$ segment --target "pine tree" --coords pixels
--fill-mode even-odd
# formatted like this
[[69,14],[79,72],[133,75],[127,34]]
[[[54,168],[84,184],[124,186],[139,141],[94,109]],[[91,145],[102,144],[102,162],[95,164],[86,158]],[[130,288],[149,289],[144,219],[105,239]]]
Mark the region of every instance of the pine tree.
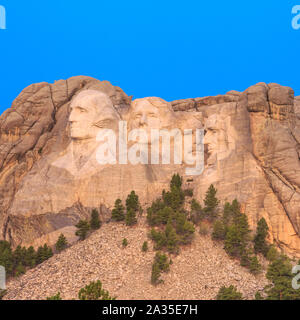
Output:
[[131,192],[128,196],[126,200],[126,205],[127,213],[131,208],[134,212],[138,212],[140,208],[139,199],[135,192],[136,191],[131,191]]
[[60,293],[59,291],[56,295],[49,297],[48,296],[46,300],[62,300],[61,295],[60,297]]
[[115,202],[114,209],[112,211],[112,220],[115,221],[124,221],[125,219],[125,215],[124,211],[125,209],[123,205],[122,206],[122,201],[119,199],[118,198]]
[[182,236],[181,234],[181,238],[180,243],[185,244],[183,245],[189,244],[191,243],[194,236],[195,228],[192,223],[186,220],[183,226],[183,231],[184,229]]
[[232,216],[234,217],[240,214],[241,210],[240,212],[240,203],[236,200],[238,199],[234,199],[232,202],[231,206]]
[[169,222],[168,222],[165,230],[166,238],[166,242],[167,250],[171,253],[178,254],[179,250],[178,244],[179,242],[178,237],[174,228],[172,225],[172,223],[170,219]]
[[152,266],[151,281],[152,284],[155,285],[156,285],[162,282],[163,281],[159,279],[160,277],[161,271],[158,264],[154,262]]
[[146,241],[145,240],[142,246],[142,250],[143,252],[147,252],[148,250],[148,242]]
[[64,234],[60,234],[60,235],[55,245],[56,251],[59,252],[60,252],[67,248],[68,244],[66,237],[65,238]]
[[136,212],[131,208],[127,211],[125,219],[125,222],[127,226],[131,226],[137,223],[136,214]]
[[219,220],[218,220],[214,223],[213,227],[212,238],[214,240],[225,240],[226,234],[226,229],[223,222]]
[[171,189],[174,188],[181,189],[182,185],[182,178],[178,173],[173,175],[170,183],[170,187]]
[[23,265],[23,261],[25,260],[24,251],[23,251],[21,246],[19,245],[18,245],[13,253],[13,269],[16,269],[19,265]]
[[232,256],[238,257],[241,255],[243,247],[242,240],[239,232],[236,226],[234,225],[233,225],[228,228],[228,232],[227,232],[225,241],[224,248],[227,253]]
[[125,237],[122,241],[122,246],[125,247],[128,245],[128,241]]
[[242,266],[248,268],[250,267],[251,259],[249,252],[250,251],[246,249],[246,250],[243,251],[241,255],[240,264]]
[[39,246],[37,250],[36,260],[37,258],[36,263],[38,264],[42,263],[45,259],[44,255],[44,251],[42,246]]
[[270,247],[269,245],[269,248],[266,258],[270,261],[272,262],[276,260],[279,256],[279,254],[277,250],[274,246],[275,245],[271,245]]
[[174,212],[172,208],[166,206],[162,209],[158,211],[158,220],[160,224],[167,224],[168,221],[174,216]]
[[255,295],[255,300],[264,300],[264,298],[260,292],[258,290]]
[[250,240],[250,233],[251,231],[249,227],[248,220],[247,216],[245,214],[241,213],[237,215],[236,216],[234,222],[236,226],[240,236],[241,241],[245,247],[246,243]]
[[33,247],[31,245],[27,250],[25,258],[25,265],[31,268],[33,268],[36,264],[36,253]]
[[176,228],[176,232],[179,236],[179,240],[181,244],[189,244],[192,240],[194,235],[195,229],[194,225],[190,222],[187,219],[185,214],[181,212],[177,212],[177,213],[175,216]]
[[103,289],[102,284],[100,280],[96,281],[98,282],[93,281],[88,285],[81,289],[78,294],[79,300],[114,300],[117,298],[110,296],[110,295],[108,291]]
[[165,205],[172,208],[174,211],[178,211],[179,210],[183,207],[184,201],[184,193],[182,189],[180,188],[175,187],[175,185],[174,184],[171,188],[171,191],[167,192],[164,192],[162,195]]
[[157,231],[153,228],[152,227],[149,237],[155,242],[155,246],[154,249],[156,250],[160,250],[164,248],[167,244],[167,242],[166,233],[164,232]]
[[168,262],[168,259],[166,255],[159,252],[157,252],[154,258],[154,261],[152,267],[151,283],[155,285],[160,283],[163,281],[159,279],[160,277],[161,272],[168,272],[170,267],[170,262]]
[[217,190],[215,189],[213,185],[210,185],[209,189],[207,190],[206,195],[204,200],[205,208],[204,206],[204,211],[208,219],[213,220],[218,217],[217,207],[219,203],[219,201],[216,197]]
[[85,239],[90,228],[88,221],[84,220],[80,220],[75,226],[78,229],[75,233],[75,235],[79,237],[80,240],[84,240]]
[[216,297],[216,300],[242,300],[243,298],[241,293],[236,290],[238,289],[234,286],[232,285],[229,287],[224,287],[226,286],[221,287]]
[[231,225],[235,223],[235,219],[241,215],[240,206],[239,201],[238,203],[237,199],[234,199],[231,204],[228,202],[225,203],[223,213],[223,221],[225,226],[227,226]]
[[191,203],[191,221],[195,224],[197,225],[204,217],[204,212],[201,206],[197,200],[193,199]]
[[258,260],[256,256],[254,256],[250,258],[250,262],[249,267],[251,273],[256,274],[260,273],[262,268],[261,265]]
[[7,275],[11,275],[13,271],[13,253],[11,247],[11,245],[6,241],[1,240],[0,243],[0,265],[4,267],[6,271]]
[[48,244],[44,244],[44,246],[40,246],[37,251],[37,264],[39,264],[45,261],[54,255],[51,248],[46,245]]
[[232,222],[233,212],[232,205],[228,202],[226,202],[224,206],[223,215],[223,219],[224,225],[228,225]]
[[254,240],[254,249],[256,253],[262,253],[266,257],[269,249],[269,247],[266,241],[266,236],[267,238],[269,228],[264,218],[261,218],[258,223],[257,226],[256,234]]
[[225,244],[224,249],[229,255],[241,258],[243,257],[243,261],[241,261],[241,264],[246,266],[248,263],[248,258],[249,252],[246,253],[249,244],[251,231],[249,227],[248,219],[246,215],[240,211],[240,205],[236,199],[231,202],[233,204],[225,203],[222,221],[223,221],[225,237]]
[[300,291],[293,289],[292,285],[291,285],[293,277],[296,276],[292,272],[292,266],[290,260],[285,255],[281,255],[275,260],[269,264],[266,276],[268,280],[272,281],[272,285],[266,289],[267,296],[267,300],[300,300]]
[[99,217],[99,214],[97,210],[95,209],[93,209],[91,214],[90,227],[92,230],[96,230],[100,228],[101,224]]
[[26,271],[26,270],[22,263],[21,262],[17,265],[15,273],[16,277],[17,277],[25,273]]
[[44,244],[44,248],[46,259],[46,260],[52,257],[53,256],[53,252],[51,248],[46,245],[48,244]]
[[153,201],[151,205],[152,206],[147,209],[147,221],[150,226],[155,226],[160,224],[161,222],[162,224],[161,214],[161,210],[165,208],[165,204],[164,203],[161,199],[156,199],[158,200]]

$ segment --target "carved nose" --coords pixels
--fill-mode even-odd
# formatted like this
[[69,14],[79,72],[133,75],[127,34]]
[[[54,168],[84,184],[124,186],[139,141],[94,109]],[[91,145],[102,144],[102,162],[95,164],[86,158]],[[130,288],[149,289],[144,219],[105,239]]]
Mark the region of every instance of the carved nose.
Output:
[[69,122],[73,122],[77,120],[74,118],[76,118],[73,111],[72,110],[69,116]]
[[146,115],[142,115],[142,117],[140,119],[140,124],[143,124],[141,125],[146,124],[147,124],[147,116]]

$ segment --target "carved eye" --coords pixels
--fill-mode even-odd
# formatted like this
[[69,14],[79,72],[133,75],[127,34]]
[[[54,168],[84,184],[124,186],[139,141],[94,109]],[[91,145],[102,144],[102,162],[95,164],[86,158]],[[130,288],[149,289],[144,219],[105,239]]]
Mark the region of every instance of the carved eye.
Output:
[[151,113],[150,112],[149,117],[156,117],[156,114],[155,113]]
[[109,127],[113,121],[112,119],[103,119],[105,120],[100,120],[97,124],[98,127],[105,128]]
[[135,117],[135,119],[137,119],[141,118],[141,114],[136,114]]
[[86,109],[79,107],[76,108],[78,109],[80,113],[85,113],[86,111]]

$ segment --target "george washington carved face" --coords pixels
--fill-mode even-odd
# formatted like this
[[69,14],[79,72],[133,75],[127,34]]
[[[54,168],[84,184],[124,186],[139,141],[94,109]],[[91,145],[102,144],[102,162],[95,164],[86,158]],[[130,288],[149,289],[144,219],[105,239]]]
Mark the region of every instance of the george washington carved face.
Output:
[[120,117],[112,102],[108,96],[100,91],[92,90],[85,90],[78,94],[72,101],[70,106],[69,125],[71,142],[62,155],[52,162],[54,166],[68,170],[74,177],[80,177],[84,174],[89,174],[98,170],[99,170],[99,163],[97,162],[95,153],[97,149],[102,143],[97,140],[97,136],[101,129],[110,129],[116,131],[117,133]]
[[69,118],[70,132],[70,137],[74,140],[95,139],[100,128],[108,128],[117,131],[118,125],[118,121],[120,120],[120,116],[114,107],[112,102],[106,94],[95,90],[85,90],[80,93],[72,102],[70,106],[70,114]]

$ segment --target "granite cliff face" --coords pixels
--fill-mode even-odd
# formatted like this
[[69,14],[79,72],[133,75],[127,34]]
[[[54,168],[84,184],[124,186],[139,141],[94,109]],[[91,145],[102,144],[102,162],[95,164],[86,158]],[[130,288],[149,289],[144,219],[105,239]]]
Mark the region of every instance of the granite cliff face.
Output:
[[[50,210],[43,210],[43,204],[38,204],[51,201],[46,197],[51,195],[45,191],[40,193],[40,187],[46,183],[47,177],[42,176],[37,185],[30,186],[25,192],[25,201],[21,204],[15,206],[14,202],[17,194],[21,195],[27,182],[31,180],[32,172],[39,172],[42,167],[42,173],[45,173],[44,159],[53,154],[58,154],[66,149],[70,142],[68,130],[69,105],[71,100],[79,91],[87,89],[100,90],[108,95],[116,107],[120,110],[126,109],[129,105],[131,100],[121,89],[113,86],[107,81],[100,81],[87,77],[74,77],[65,81],[61,80],[53,84],[44,83],[34,84],[23,90],[13,103],[11,108],[5,111],[1,117],[0,124],[1,131],[0,154],[1,181],[0,186],[1,190],[0,208],[1,206],[0,221],[1,238],[9,240],[14,244],[21,242],[25,244],[30,243],[41,237],[41,241],[53,242],[56,236],[55,230],[62,229],[70,238],[74,233],[73,226],[75,221],[90,214],[79,200],[74,202],[68,207],[63,204],[66,194],[62,193],[56,201],[61,204],[59,211],[51,210],[54,206],[50,202]],[[56,176],[51,176],[51,182],[55,181]],[[16,206],[18,213],[11,209]],[[65,188],[72,187],[68,183]],[[40,199],[41,195],[47,199]],[[69,195],[74,189],[70,190]]]
[[[121,89],[106,82],[87,77],[75,77],[52,84],[44,83],[34,84],[24,90],[0,119],[0,239],[6,239],[15,244],[37,244],[47,241],[51,244],[57,239],[57,235],[62,232],[72,241],[74,237],[74,225],[78,220],[89,216],[91,208],[98,208],[104,221],[109,221],[111,208],[118,197],[124,200],[131,190],[135,190],[140,197],[143,205],[147,205],[166,187],[173,173],[178,172],[184,176],[185,185],[194,188],[195,197],[201,201],[209,185],[213,183],[218,188],[218,196],[222,202],[238,199],[252,226],[263,216],[270,227],[270,239],[291,255],[300,256],[300,99],[295,97],[292,89],[275,84],[260,83],[249,88],[243,93],[233,91],[221,96],[180,100],[167,103],[157,98],[139,99],[133,102]],[[204,146],[205,152],[205,166],[201,175],[186,176],[184,165],[156,165],[138,164],[98,166],[93,162],[95,147],[75,138],[78,131],[75,109],[87,89],[105,93],[111,100],[114,108],[105,112],[106,118],[96,120],[98,128],[112,117],[127,120],[130,128],[136,128],[140,126],[148,109],[148,125],[155,128],[169,128],[171,124],[177,128],[205,128]],[[152,117],[151,105],[161,112]],[[85,122],[88,131],[89,117]]]

